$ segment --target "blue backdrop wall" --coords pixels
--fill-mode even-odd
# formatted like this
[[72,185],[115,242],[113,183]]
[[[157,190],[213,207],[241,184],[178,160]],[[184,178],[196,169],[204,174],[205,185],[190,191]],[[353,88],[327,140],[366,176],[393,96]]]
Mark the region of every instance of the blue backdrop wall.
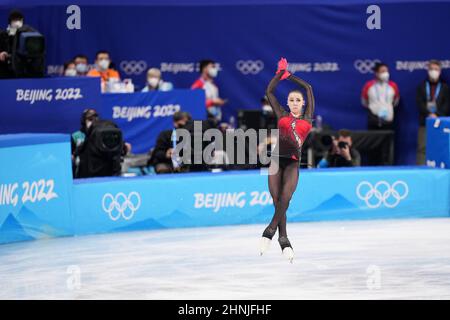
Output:
[[[276,68],[276,62],[281,55],[288,59],[294,71],[314,86],[318,113],[335,128],[365,129],[367,123],[366,112],[360,105],[360,90],[365,82],[374,76],[367,69],[376,60],[386,61],[390,66],[391,78],[399,84],[402,99],[396,116],[397,134],[397,164],[414,164],[418,115],[415,99],[416,86],[426,75],[424,62],[431,58],[444,60],[444,78],[448,77],[450,65],[450,42],[445,40],[450,26],[450,1],[378,1],[381,12],[381,30],[369,30],[366,25],[368,1],[248,1],[243,0],[223,1],[132,1],[124,5],[118,1],[96,1],[94,5],[85,0],[77,1],[81,9],[81,30],[69,30],[66,26],[68,1],[58,0],[44,2],[35,0],[21,1],[6,0],[1,8],[0,19],[5,26],[8,11],[12,6],[23,8],[28,23],[36,27],[47,37],[48,49],[47,61],[49,74],[55,74],[62,63],[80,52],[88,55],[92,63],[96,50],[108,49],[123,78],[130,78],[141,87],[145,80],[145,67],[155,66],[162,69],[164,78],[179,88],[188,88],[197,76],[198,61],[203,58],[217,59],[221,69],[218,79],[221,95],[230,100],[224,109],[225,119],[235,114],[238,108],[257,108],[266,86]],[[289,86],[283,83],[278,93],[281,101],[285,99]]]

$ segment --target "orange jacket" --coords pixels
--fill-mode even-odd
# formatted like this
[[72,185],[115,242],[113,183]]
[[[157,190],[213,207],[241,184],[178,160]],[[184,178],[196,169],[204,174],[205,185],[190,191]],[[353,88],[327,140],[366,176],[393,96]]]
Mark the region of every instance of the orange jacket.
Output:
[[120,81],[120,76],[118,72],[112,69],[108,69],[105,71],[101,72],[96,69],[91,69],[87,74],[87,76],[92,77],[101,77],[102,84],[108,81],[109,79],[114,78],[119,79]]

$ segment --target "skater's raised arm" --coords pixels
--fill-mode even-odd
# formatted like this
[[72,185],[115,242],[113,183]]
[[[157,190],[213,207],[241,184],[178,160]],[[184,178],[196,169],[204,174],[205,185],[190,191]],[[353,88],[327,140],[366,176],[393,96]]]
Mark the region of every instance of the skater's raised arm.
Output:
[[281,117],[283,114],[283,108],[279,103],[274,93],[276,87],[280,81],[281,78],[283,74],[284,73],[280,72],[274,76],[268,85],[267,89],[266,90],[266,95],[271,106],[277,118]]
[[307,96],[307,102],[305,112],[305,120],[312,122],[312,118],[314,113],[315,106],[315,102],[313,92],[312,86],[310,84],[303,80],[291,74],[288,78],[291,81],[295,83],[301,87],[306,90]]

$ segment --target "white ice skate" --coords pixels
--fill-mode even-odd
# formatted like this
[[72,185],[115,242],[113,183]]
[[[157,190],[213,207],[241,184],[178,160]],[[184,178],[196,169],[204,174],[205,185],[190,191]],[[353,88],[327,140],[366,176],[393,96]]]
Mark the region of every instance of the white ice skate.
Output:
[[287,237],[280,237],[278,240],[281,247],[283,256],[287,258],[290,262],[291,263],[293,263],[294,256],[294,252],[289,240],[288,239]]
[[292,248],[288,247],[284,249],[283,248],[282,254],[291,262],[289,263],[293,263],[294,256],[294,252]]
[[272,229],[269,225],[264,231],[260,241],[260,255],[263,255],[270,247],[272,239],[276,231],[276,229]]
[[261,237],[260,244],[260,255],[263,255],[270,247],[272,241],[271,240],[271,239],[265,237]]

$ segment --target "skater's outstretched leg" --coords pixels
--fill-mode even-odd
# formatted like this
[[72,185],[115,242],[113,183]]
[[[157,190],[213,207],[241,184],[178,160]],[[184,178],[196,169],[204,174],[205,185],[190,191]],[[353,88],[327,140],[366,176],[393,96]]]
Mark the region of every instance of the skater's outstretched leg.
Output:
[[279,201],[275,215],[273,220],[277,221],[277,225],[279,230],[279,237],[287,237],[287,223],[286,212],[289,206],[290,201],[296,189],[298,182],[299,171],[297,162],[292,162],[283,170],[282,177],[283,184],[281,194],[279,198]]
[[[274,174],[269,176],[268,181],[269,179],[269,190],[272,197],[274,206],[275,207],[275,211],[276,213],[276,208],[279,201],[279,198],[282,187],[282,183],[283,171],[280,167],[279,170]],[[278,222],[274,220],[275,214],[275,212],[271,222],[264,232],[268,235],[272,234],[271,235],[270,239],[272,238],[276,231],[278,226]]]
[[[269,182],[269,188],[275,207],[278,202],[281,186],[282,172],[280,168],[276,173],[268,176]],[[271,241],[276,232],[277,228],[277,223],[271,223],[263,232],[260,244],[260,254],[262,254],[269,249]]]
[[298,165],[296,162],[292,162],[283,169],[282,176],[282,187],[276,207],[275,214],[272,220],[271,225],[277,224],[279,231],[279,242],[283,255],[290,260],[291,264],[294,257],[293,249],[287,237],[287,223],[286,212],[289,206],[290,201],[292,196],[296,189],[298,181]]

